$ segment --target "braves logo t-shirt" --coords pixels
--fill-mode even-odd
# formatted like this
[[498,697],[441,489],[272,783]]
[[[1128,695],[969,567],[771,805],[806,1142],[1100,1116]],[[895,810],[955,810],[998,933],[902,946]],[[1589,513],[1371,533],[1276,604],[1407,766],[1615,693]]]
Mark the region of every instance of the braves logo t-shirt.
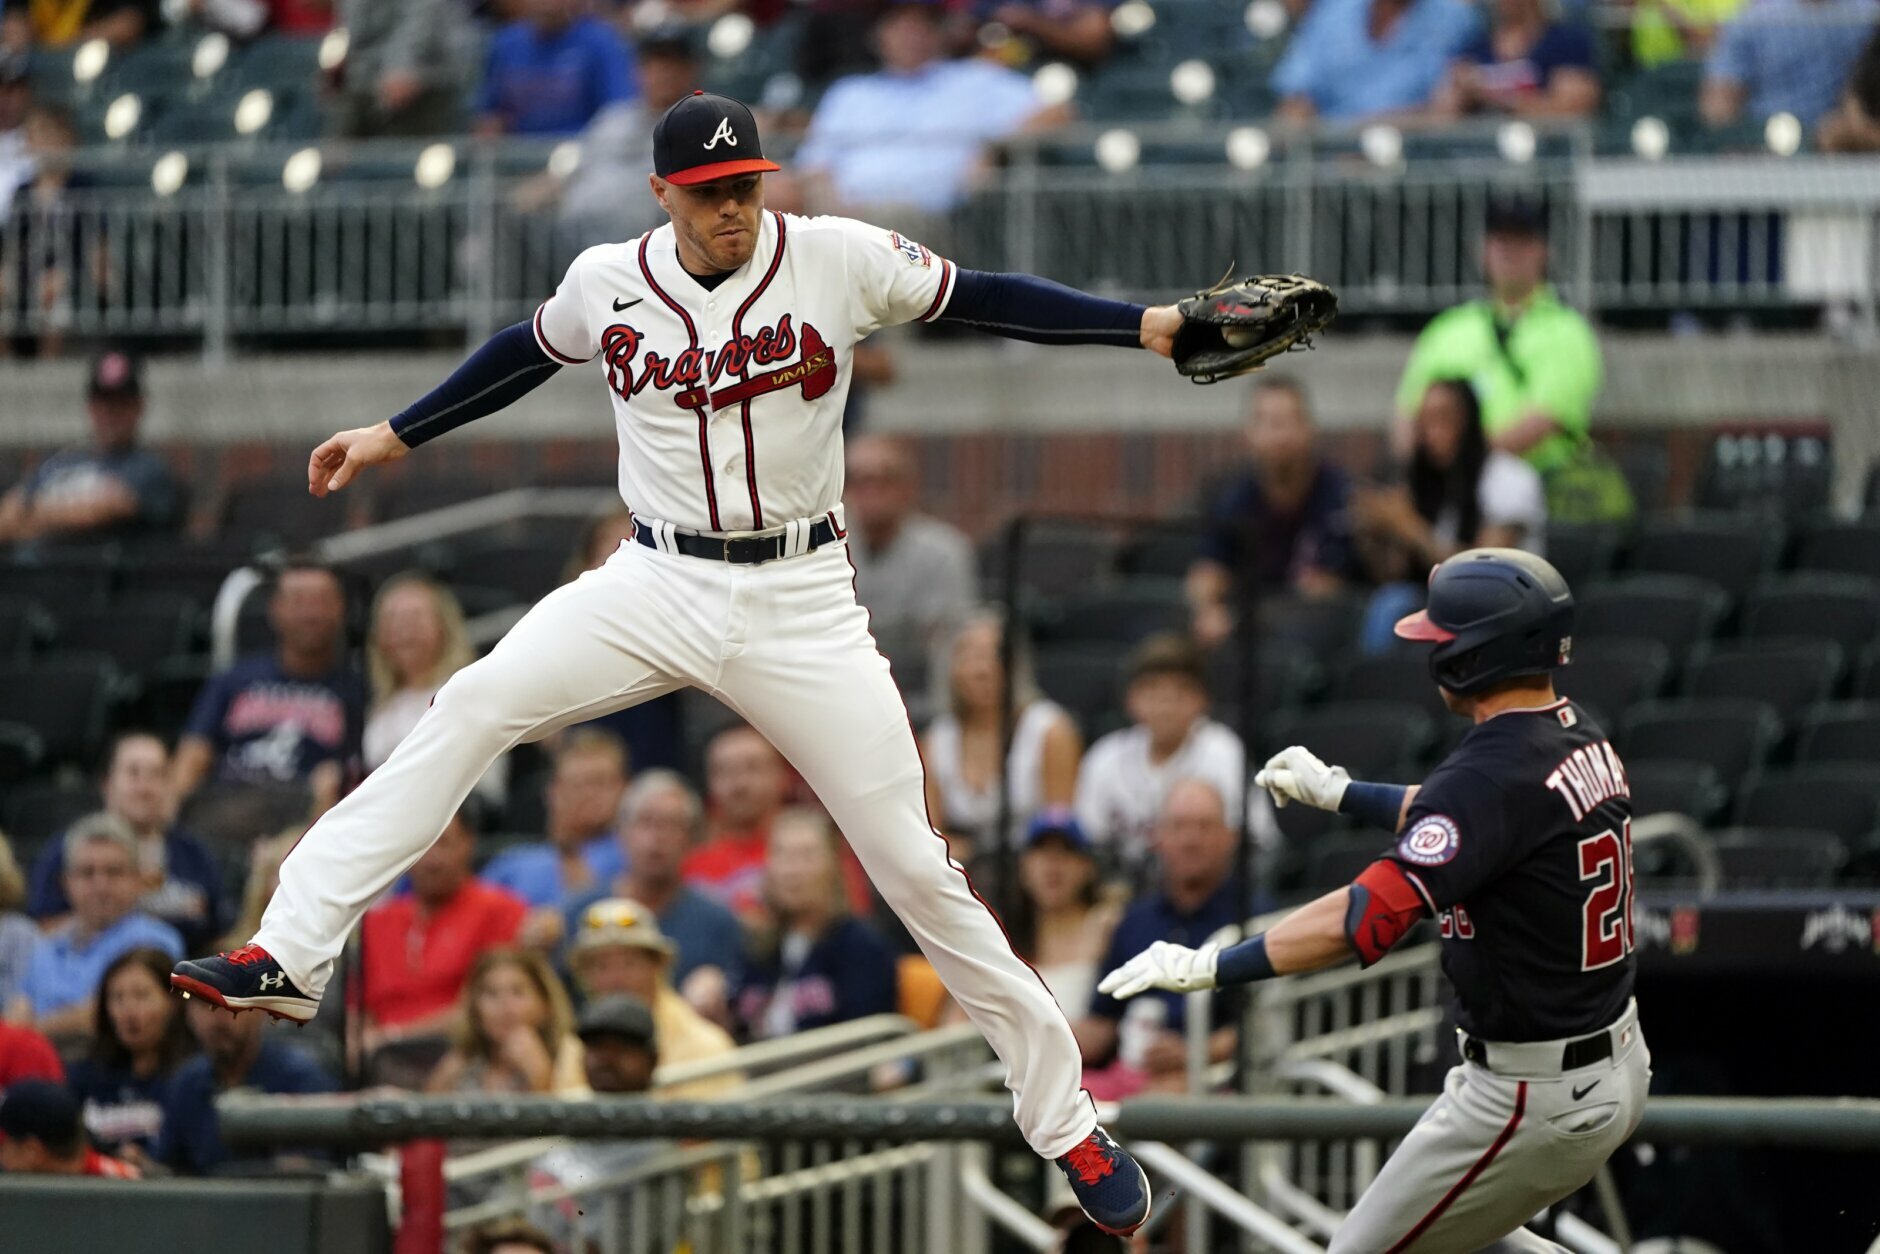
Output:
[[329,761],[349,762],[358,756],[365,704],[364,681],[357,671],[344,665],[318,678],[290,677],[273,654],[259,654],[242,659],[204,685],[184,731],[208,740],[217,753],[219,779],[248,782],[289,782],[305,780],[317,765]]

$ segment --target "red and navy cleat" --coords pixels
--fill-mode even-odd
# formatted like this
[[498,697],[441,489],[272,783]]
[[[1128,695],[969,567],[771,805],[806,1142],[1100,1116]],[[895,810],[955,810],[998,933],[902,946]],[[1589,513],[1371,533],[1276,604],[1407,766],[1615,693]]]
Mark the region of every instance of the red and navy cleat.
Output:
[[232,1011],[262,1010],[275,1018],[304,1023],[314,1018],[320,1002],[299,990],[270,954],[252,942],[236,950],[206,958],[179,962],[171,975],[171,987],[189,997],[200,997]]
[[1067,1177],[1078,1202],[1093,1223],[1114,1236],[1129,1236],[1149,1218],[1151,1203],[1150,1183],[1138,1163],[1100,1126],[1086,1139],[1056,1161]]

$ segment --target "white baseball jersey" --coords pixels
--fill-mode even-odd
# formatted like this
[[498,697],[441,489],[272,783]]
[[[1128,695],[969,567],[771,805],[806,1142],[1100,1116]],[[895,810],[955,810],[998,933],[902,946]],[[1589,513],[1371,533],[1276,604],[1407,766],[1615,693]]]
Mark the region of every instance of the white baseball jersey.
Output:
[[556,293],[538,309],[533,324],[540,348],[565,365],[602,357],[618,429],[620,492],[635,514],[707,534],[766,530],[836,509],[843,492],[842,417],[850,384],[853,346],[880,327],[939,317],[953,291],[956,267],[896,232],[840,217],[807,218],[765,211],[752,259],[709,292],[682,268],[670,223],[632,241],[595,246],[577,257]]

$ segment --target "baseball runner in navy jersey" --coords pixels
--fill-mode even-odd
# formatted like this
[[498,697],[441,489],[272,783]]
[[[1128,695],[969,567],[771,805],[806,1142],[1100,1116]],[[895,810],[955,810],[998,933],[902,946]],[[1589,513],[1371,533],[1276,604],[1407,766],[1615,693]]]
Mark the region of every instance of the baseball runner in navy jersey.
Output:
[[1443,969],[1455,990],[1463,1063],[1332,1237],[1330,1254],[1465,1254],[1472,1251],[1554,1251],[1560,1248],[1521,1227],[1539,1212],[1585,1185],[1638,1125],[1651,1073],[1634,1006],[1630,803],[1625,770],[1603,731],[1578,707],[1554,694],[1550,672],[1570,659],[1573,601],[1564,580],[1547,562],[1516,550],[1480,549],[1453,556],[1432,574],[1428,607],[1396,624],[1399,637],[1431,643],[1430,670],[1449,708],[1475,725],[1420,787],[1362,783],[1296,745],[1273,757],[1255,777],[1280,806],[1293,801],[1354,815],[1399,833],[1397,841],[1349,885],[1302,907],[1265,933],[1222,951],[1155,944],[1103,979],[1100,989],[1122,999],[1152,988],[1188,991],[1380,959],[1419,918],[1438,919]]
[[344,488],[359,472],[512,402],[564,366],[593,362],[611,397],[620,449],[618,480],[636,531],[604,565],[542,599],[485,658],[458,672],[393,756],[310,830],[282,866],[279,888],[251,945],[177,967],[174,986],[227,1007],[310,1019],[348,936],[368,905],[426,850],[492,760],[516,744],[689,685],[722,699],[786,754],[830,811],[869,875],[1003,1061],[1018,1124],[1037,1153],[1057,1161],[1092,1219],[1117,1233],[1135,1230],[1150,1211],[1147,1177],[1098,1125],[1069,1024],[1040,978],[1019,957],[927,819],[922,766],[905,708],[854,594],[843,523],[841,423],[855,344],[884,325],[947,319],[1034,342],[1111,344],[1170,356],[1184,317],[1174,308],[1103,300],[1028,276],[969,272],[898,233],[845,218],[802,218],[763,210],[764,159],[756,121],[741,102],[700,92],[675,104],[655,127],[653,189],[672,222],[635,240],[588,248],[532,319],[496,335],[440,387],[388,422],[339,433],[312,453],[308,484],[316,497]]

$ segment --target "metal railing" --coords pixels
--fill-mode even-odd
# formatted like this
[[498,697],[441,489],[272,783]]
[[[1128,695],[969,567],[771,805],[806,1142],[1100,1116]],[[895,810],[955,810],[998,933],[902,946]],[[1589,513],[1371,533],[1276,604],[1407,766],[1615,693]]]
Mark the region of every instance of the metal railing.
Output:
[[[1765,309],[1843,303],[1871,320],[1880,279],[1873,232],[1880,209],[1880,158],[1670,156],[1657,161],[1600,156],[1587,126],[1527,126],[1521,146],[1492,125],[1417,131],[1261,131],[1259,167],[1247,169],[1247,126],[1163,123],[1127,128],[1143,159],[1125,169],[1104,169],[1093,157],[1108,131],[1086,126],[1012,144],[984,184],[940,220],[919,224],[935,245],[980,268],[1035,271],[1085,287],[1148,296],[1193,289],[1233,261],[1244,269],[1305,270],[1338,286],[1346,311],[1423,317],[1480,292],[1479,241],[1485,206],[1494,195],[1517,190],[1541,199],[1552,222],[1553,272],[1570,300],[1602,310]],[[242,346],[369,345],[389,335],[481,337],[529,313],[596,229],[525,205],[517,190],[542,176],[549,149],[457,141],[454,174],[434,187],[413,181],[419,148],[395,143],[319,144],[321,179],[300,192],[282,185],[293,147],[250,144],[184,150],[191,176],[167,196],[151,191],[152,150],[102,149],[76,156],[87,177],[47,207],[25,207],[0,225],[0,336],[144,338],[195,344],[212,360]],[[911,228],[907,215],[882,210],[885,222]]]

